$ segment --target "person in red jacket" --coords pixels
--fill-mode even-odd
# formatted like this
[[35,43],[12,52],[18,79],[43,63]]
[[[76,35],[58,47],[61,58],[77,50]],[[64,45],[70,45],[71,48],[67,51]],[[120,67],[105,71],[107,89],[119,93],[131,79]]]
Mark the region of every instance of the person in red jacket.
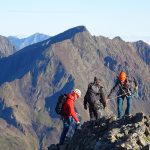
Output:
[[79,119],[77,117],[76,113],[74,109],[74,104],[76,100],[77,99],[81,97],[81,91],[78,89],[76,89],[72,91],[73,92],[67,95],[67,99],[63,106],[63,111],[65,115],[63,119],[63,129],[60,139],[59,145],[65,144],[64,143],[65,139],[68,131],[71,124],[72,122],[73,124],[73,119],[74,119],[78,127],[78,125],[80,125]]

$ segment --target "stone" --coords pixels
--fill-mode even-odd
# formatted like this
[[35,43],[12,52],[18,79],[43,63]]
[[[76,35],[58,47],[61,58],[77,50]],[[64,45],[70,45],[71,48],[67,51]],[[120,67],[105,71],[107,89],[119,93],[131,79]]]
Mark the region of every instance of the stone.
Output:
[[[106,122],[109,122],[107,118],[103,118],[99,120],[95,121],[91,121],[91,123],[87,123],[93,125],[88,127],[86,122],[82,125],[82,129],[78,132],[75,132],[73,138],[69,141],[65,147],[66,150],[87,150],[85,149],[102,150],[138,150],[149,147],[146,145],[150,143],[150,138],[149,134],[150,132],[149,128],[144,124],[146,123],[140,120],[144,117],[141,113],[136,115],[131,118],[127,117],[125,117],[120,120],[115,120],[110,124]],[[134,123],[136,117],[137,118],[139,119],[139,122]],[[105,130],[101,130],[102,127],[106,127]],[[61,149],[64,150],[64,148]],[[125,119],[130,119],[128,120]]]
[[145,146],[146,144],[145,140],[141,137],[139,137],[139,141],[138,142],[141,146]]
[[140,150],[150,150],[150,145],[145,145],[147,146],[145,146]]

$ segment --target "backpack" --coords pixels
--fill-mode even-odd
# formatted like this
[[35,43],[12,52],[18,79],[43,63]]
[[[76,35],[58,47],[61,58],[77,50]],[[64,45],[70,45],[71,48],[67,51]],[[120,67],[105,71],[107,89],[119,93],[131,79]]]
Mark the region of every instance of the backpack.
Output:
[[65,94],[63,94],[59,96],[58,99],[55,109],[56,113],[59,115],[65,116],[63,115],[65,115],[63,111],[63,106],[67,99],[67,95]]

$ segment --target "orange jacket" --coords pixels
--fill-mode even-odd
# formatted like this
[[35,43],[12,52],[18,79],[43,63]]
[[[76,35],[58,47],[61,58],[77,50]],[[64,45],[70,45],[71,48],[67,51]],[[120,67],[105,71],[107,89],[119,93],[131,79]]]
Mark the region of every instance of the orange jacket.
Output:
[[63,111],[65,112],[66,116],[67,119],[68,117],[72,116],[75,121],[78,122],[79,121],[76,115],[76,113],[74,109],[74,105],[75,99],[73,95],[72,94],[68,94],[67,97],[68,97],[67,100],[63,106]]

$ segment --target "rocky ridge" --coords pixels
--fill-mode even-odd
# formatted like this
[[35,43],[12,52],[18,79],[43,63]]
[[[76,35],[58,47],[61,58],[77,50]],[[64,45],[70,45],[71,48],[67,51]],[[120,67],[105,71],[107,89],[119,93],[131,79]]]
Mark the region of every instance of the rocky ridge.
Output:
[[[95,121],[90,121],[86,122],[82,125],[81,129],[77,130],[72,138],[63,145],[59,146],[59,150],[111,150],[149,150],[150,140],[150,116],[147,116],[142,113],[137,113],[137,114],[130,116],[126,116],[121,119],[117,120],[115,116],[104,117]],[[57,150],[58,146],[54,145],[51,145],[48,150]]]

